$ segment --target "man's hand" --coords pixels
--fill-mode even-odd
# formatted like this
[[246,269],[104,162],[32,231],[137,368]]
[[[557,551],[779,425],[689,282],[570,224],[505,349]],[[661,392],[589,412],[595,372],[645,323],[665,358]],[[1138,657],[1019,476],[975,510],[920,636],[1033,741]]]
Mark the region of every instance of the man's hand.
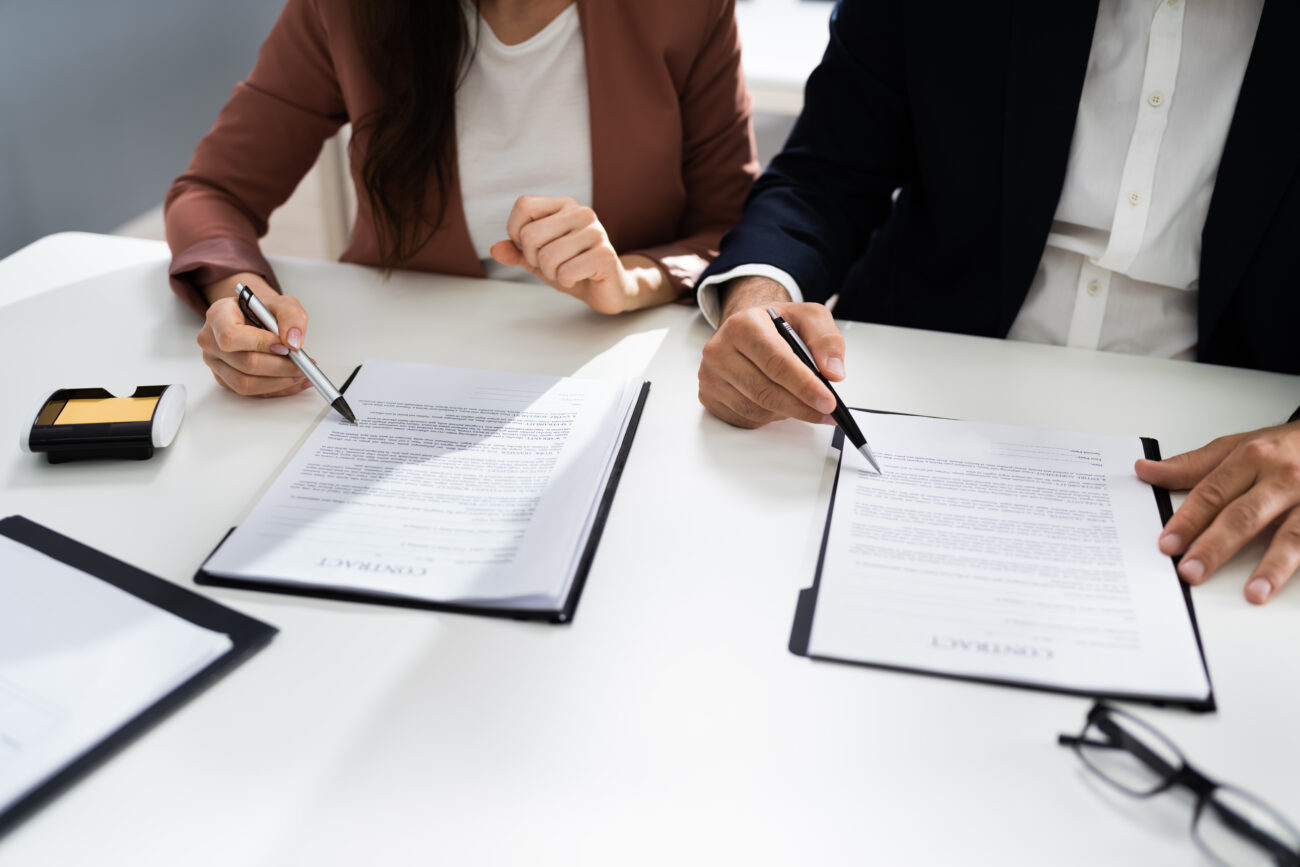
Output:
[[496,242],[490,251],[494,259],[502,264],[524,268],[552,287],[580,299],[598,312],[610,314],[666,303],[676,298],[676,290],[662,269],[652,259],[634,254],[620,256],[613,247],[603,226],[592,209],[566,197],[521,196],[516,201],[508,218],[506,228],[509,239]]
[[1170,555],[1183,554],[1178,573],[1188,584],[1199,584],[1271,523],[1279,522],[1269,547],[1245,585],[1245,598],[1258,605],[1268,601],[1296,572],[1300,564],[1300,421],[1217,439],[1202,448],[1161,461],[1138,460],[1135,469],[1140,478],[1152,484],[1174,490],[1192,489],[1159,538],[1160,551]]
[[712,414],[738,427],[755,428],[776,420],[792,417],[815,423],[834,423],[828,416],[835,408],[834,396],[807,366],[801,362],[777,332],[766,308],[772,306],[795,330],[813,353],[814,360],[828,380],[838,381],[844,379],[844,342],[827,307],[814,303],[791,303],[783,286],[767,278],[743,277],[723,287],[725,294],[720,327],[704,348],[699,374],[699,400]]

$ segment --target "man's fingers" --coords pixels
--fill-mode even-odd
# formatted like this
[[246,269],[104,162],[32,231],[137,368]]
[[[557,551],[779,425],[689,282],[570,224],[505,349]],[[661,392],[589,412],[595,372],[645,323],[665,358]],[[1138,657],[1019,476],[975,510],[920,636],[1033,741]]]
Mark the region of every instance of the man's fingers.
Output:
[[[754,307],[735,312],[724,320],[718,331],[705,347],[700,369],[701,399],[712,411],[711,398],[728,405],[731,411],[715,413],[735,424],[735,416],[742,416],[756,426],[778,418],[791,417],[815,423],[823,422],[836,405],[829,390],[795,354],[778,333],[764,307]],[[756,415],[747,408],[734,405],[733,391],[750,404],[762,408],[764,415]]]
[[[1253,469],[1242,462],[1225,462],[1195,485],[1184,501],[1164,527],[1159,540],[1161,552],[1172,555],[1183,553],[1194,540],[1209,527],[1223,511],[1254,484],[1257,478]],[[1243,516],[1239,512],[1234,520],[1240,520]],[[1196,571],[1193,565],[1187,567],[1189,571]]]
[[1257,604],[1265,603],[1292,578],[1300,567],[1300,508],[1294,508],[1278,528],[1267,550],[1245,585],[1244,592],[1248,601]]
[[699,396],[701,402],[709,412],[733,426],[750,429],[757,428],[781,417],[752,402],[725,381],[718,381],[710,384],[707,388],[702,380]]
[[524,226],[531,222],[557,213],[567,207],[576,207],[578,202],[570,197],[550,197],[527,195],[517,198],[507,219],[507,236],[522,250],[524,246],[520,233]]
[[[834,396],[808,367],[798,359],[794,352],[777,333],[765,311],[755,311],[744,313],[748,325],[735,344],[737,350],[757,367],[765,377],[789,393],[806,406],[816,411],[819,416],[831,413],[835,407]],[[732,321],[728,319],[724,327]]]
[[779,312],[791,325],[812,352],[814,360],[823,374],[829,379],[836,381],[844,379],[844,368],[845,344],[831,313],[823,304],[793,304],[782,308]]
[[[737,391],[755,404],[775,413],[780,417],[791,417],[814,423],[820,423],[828,413],[809,405],[772,378],[767,371],[759,368],[746,356],[738,353],[729,369],[729,382]],[[830,410],[834,409],[833,399],[830,403]],[[795,364],[803,365],[795,359]]]
[[[1139,477],[1153,484],[1160,484],[1142,474],[1156,475],[1165,465],[1187,458],[1182,468],[1173,471],[1196,477],[1185,500],[1162,530],[1158,545],[1163,553],[1172,555],[1183,554],[1197,537],[1207,529],[1220,513],[1260,480],[1263,468],[1249,456],[1238,450],[1245,434],[1217,439],[1201,449],[1161,462],[1138,461],[1135,467]],[[1213,570],[1205,561],[1193,555],[1180,568],[1180,574],[1192,581],[1201,580]],[[1235,527],[1245,515],[1239,511],[1219,531],[1220,535],[1226,532],[1225,527]],[[1202,463],[1218,457],[1219,463],[1208,469],[1202,469]],[[1270,489],[1260,489],[1266,496]],[[1180,484],[1170,484],[1176,490]]]
[[1161,461],[1137,460],[1135,470],[1140,479],[1153,485],[1171,490],[1189,490],[1227,458],[1244,435],[1235,435],[1217,439],[1202,447]]
[[[1204,580],[1270,524],[1276,517],[1292,505],[1288,498],[1266,484],[1256,484],[1247,491],[1234,497],[1214,516],[1205,530],[1182,539],[1195,539],[1189,543],[1178,567],[1179,574],[1189,583],[1196,584]],[[1166,548],[1167,535],[1161,539],[1162,551]],[[1181,533],[1182,524],[1173,530],[1173,535]],[[1213,473],[1206,481],[1215,478]]]

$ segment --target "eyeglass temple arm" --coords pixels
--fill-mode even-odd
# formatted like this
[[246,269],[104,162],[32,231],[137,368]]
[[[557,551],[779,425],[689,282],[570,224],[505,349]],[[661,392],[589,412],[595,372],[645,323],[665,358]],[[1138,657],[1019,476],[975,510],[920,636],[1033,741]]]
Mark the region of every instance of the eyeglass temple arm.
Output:
[[[1278,867],[1300,867],[1300,857],[1284,843],[1257,827],[1238,812],[1207,796],[1206,802],[1224,824],[1239,834],[1249,839],[1268,852]],[[1091,740],[1073,735],[1059,734],[1058,745],[1071,747],[1084,746],[1103,749],[1123,749],[1129,751],[1155,771],[1169,780],[1179,775],[1177,770],[1133,738],[1124,736],[1121,742]],[[1214,785],[1206,780],[1209,785],[1206,796],[1212,791]]]
[[1300,855],[1295,850],[1251,822],[1236,811],[1212,798],[1207,798],[1208,805],[1225,825],[1240,835],[1249,839],[1270,855],[1273,862],[1280,867],[1300,867]]
[[1058,735],[1058,745],[1074,747],[1083,746],[1101,749],[1119,749],[1128,751],[1145,764],[1163,779],[1171,779],[1178,773],[1178,769],[1166,762],[1157,754],[1135,739],[1116,729],[1117,735],[1107,731],[1117,740],[1101,741],[1063,734]]

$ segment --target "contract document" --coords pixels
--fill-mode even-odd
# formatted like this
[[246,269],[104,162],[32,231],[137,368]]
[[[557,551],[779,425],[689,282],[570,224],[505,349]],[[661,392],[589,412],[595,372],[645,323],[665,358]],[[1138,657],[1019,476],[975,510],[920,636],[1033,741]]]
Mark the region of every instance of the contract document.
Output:
[[884,470],[878,475],[855,450],[843,448],[816,583],[800,610],[812,616],[805,650],[809,656],[1085,694],[1212,705],[1212,693],[1187,590],[1178,579],[1173,562],[1156,547],[1169,497],[1136,478],[1134,461],[1156,455],[1154,442],[1137,437],[1087,434],[920,417],[855,411]]
[[325,416],[247,517],[207,561],[196,581],[433,607],[532,614],[559,621],[569,619],[598,538],[648,384],[626,379],[578,379],[378,361],[364,363],[345,393],[359,421],[353,425],[335,414]]

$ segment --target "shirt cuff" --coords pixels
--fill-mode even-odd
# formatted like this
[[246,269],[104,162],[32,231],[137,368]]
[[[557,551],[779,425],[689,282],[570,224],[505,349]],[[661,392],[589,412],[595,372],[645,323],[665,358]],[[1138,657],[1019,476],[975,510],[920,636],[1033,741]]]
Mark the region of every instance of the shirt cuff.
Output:
[[698,306],[705,318],[715,330],[720,323],[721,306],[719,299],[719,285],[734,278],[749,276],[766,277],[782,285],[786,290],[794,302],[803,302],[803,296],[796,280],[784,270],[770,265],[756,263],[740,265],[720,274],[712,275],[701,282],[697,289]]

